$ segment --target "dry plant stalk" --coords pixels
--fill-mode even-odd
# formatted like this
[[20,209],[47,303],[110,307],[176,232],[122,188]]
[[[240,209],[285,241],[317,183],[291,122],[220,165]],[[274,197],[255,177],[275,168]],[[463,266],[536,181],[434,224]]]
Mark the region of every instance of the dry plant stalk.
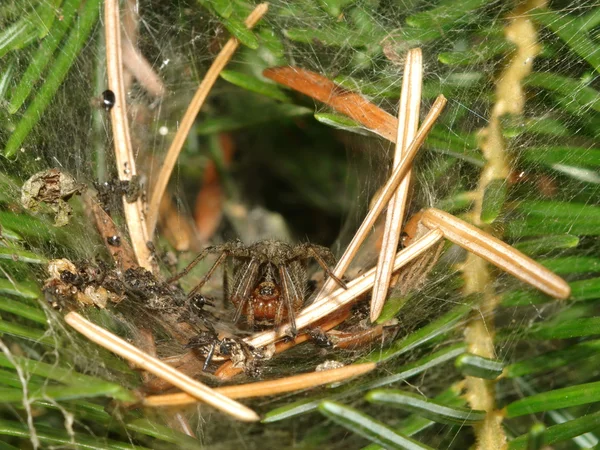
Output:
[[[122,56],[121,35],[118,0],[105,0],[105,30],[108,88],[114,92],[116,99],[115,105],[111,110],[111,121],[119,180],[124,181],[130,181],[137,172],[132,147],[126,108],[126,99],[124,86]],[[146,243],[149,241],[141,198],[129,204],[123,196],[124,214],[132,245],[138,264],[148,270],[152,270],[151,254]]]
[[[414,139],[403,156],[402,160],[395,168],[390,178],[381,190],[379,195],[337,264],[333,272],[338,278],[342,278],[358,249],[371,230],[375,222],[383,210],[387,205],[400,184],[410,169],[413,160],[435,122],[441,113],[446,103],[445,97],[441,95],[436,99],[422,125]],[[332,278],[328,278],[321,290],[318,294],[315,303],[319,303],[324,301],[324,296],[333,290],[335,282]]]
[[[392,261],[397,249],[404,218],[410,185],[410,171],[408,171],[393,197],[389,202],[378,261],[375,281],[370,306],[370,322],[375,322],[381,313],[388,293],[392,271]],[[417,134],[421,99],[423,68],[421,49],[413,49],[408,52],[405,68],[399,108],[397,136],[394,160],[394,167],[399,165],[411,142]]]
[[[333,314],[356,301],[358,297],[373,287],[375,273],[375,267],[358,277],[347,284],[347,289],[341,288],[305,308],[296,316],[296,326],[299,331]],[[431,230],[407,248],[396,254],[393,270],[398,270],[436,245],[443,237],[443,233],[438,230]],[[262,347],[270,344],[287,335],[286,326],[279,329],[261,332],[245,339],[246,343],[254,347]]]
[[245,406],[217,392],[205,385],[191,378],[161,361],[145,353],[117,336],[87,320],[75,312],[70,312],[65,317],[65,322],[93,342],[126,359],[136,366],[153,374],[165,380],[192,396],[242,421],[256,421],[260,420],[259,416],[253,411]]
[[[515,4],[515,8],[506,19],[503,29],[506,40],[514,44],[514,48],[507,57],[504,69],[496,78],[495,101],[486,127],[479,132],[480,148],[486,161],[479,178],[474,205],[470,213],[470,221],[476,226],[484,226],[481,219],[485,192],[490,183],[496,180],[506,180],[510,172],[510,161],[503,134],[503,124],[502,117],[506,115],[523,116],[527,96],[524,90],[524,80],[534,68],[534,62],[541,49],[535,23],[531,16],[540,13],[538,8],[546,6],[547,0],[526,0]],[[469,352],[488,358],[496,358],[496,342],[495,310],[500,300],[490,282],[492,275],[486,262],[474,255],[469,254],[462,267],[464,283],[463,292],[467,295],[475,293],[483,294],[478,313],[473,315],[464,331],[465,341]],[[486,411],[487,415],[484,421],[474,427],[477,450],[483,450],[508,447],[506,431],[502,425],[503,412],[497,408],[496,382],[467,376],[465,380],[465,392],[464,397],[472,408]],[[558,286],[559,294],[568,295],[568,291]]]
[[[177,160],[196,117],[220,73],[229,61],[239,45],[239,41],[235,37],[231,37],[223,47],[206,74],[188,107],[180,123],[179,128],[170,146],[152,191],[148,214],[148,235],[153,236],[158,218],[160,203]],[[262,3],[255,8],[245,21],[245,26],[252,29],[267,11],[268,3]]]
[[[215,391],[233,399],[269,396],[300,390],[308,389],[326,384],[342,381],[365,374],[376,367],[376,363],[365,363],[334,369],[297,375],[274,380],[214,388]],[[143,405],[155,407],[162,406],[175,406],[193,404],[199,402],[196,398],[184,393],[159,395],[146,397],[143,401]]]

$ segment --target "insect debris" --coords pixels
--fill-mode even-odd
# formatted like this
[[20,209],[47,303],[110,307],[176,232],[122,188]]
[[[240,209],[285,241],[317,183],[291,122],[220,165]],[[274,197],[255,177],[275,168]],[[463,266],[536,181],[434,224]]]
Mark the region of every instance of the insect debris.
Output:
[[134,203],[139,197],[144,198],[145,196],[144,188],[142,180],[139,175],[134,175],[131,180],[124,180],[114,179],[100,183],[95,181],[94,186],[97,192],[97,196],[98,200],[106,212],[110,212],[114,207],[120,203],[120,197],[125,196],[126,201],[129,203]]
[[[330,267],[336,261],[330,250],[325,247],[308,243],[293,245],[277,240],[262,240],[247,246],[238,240],[226,243],[206,248],[179,274],[167,281],[173,283],[189,273],[199,262],[209,255],[218,255],[217,259],[197,285],[187,295],[191,297],[198,293],[220,264],[226,262],[224,276],[224,295],[236,308],[234,322],[238,321],[243,313],[246,317],[247,322],[251,328],[256,324],[265,325],[273,324],[279,326],[284,319],[288,319],[290,324],[288,332],[291,337],[295,337],[297,331],[294,314],[301,309],[306,299],[307,275],[308,260],[314,259],[328,276],[334,279],[336,283],[345,288],[346,284],[331,272]],[[229,265],[232,270],[232,276],[228,276]]]
[[86,189],[85,185],[77,182],[74,177],[55,168],[35,173],[24,183],[21,189],[21,203],[24,208],[36,212],[45,204],[55,215],[55,227],[61,227],[68,224],[72,209],[68,202],[71,197],[83,193]]

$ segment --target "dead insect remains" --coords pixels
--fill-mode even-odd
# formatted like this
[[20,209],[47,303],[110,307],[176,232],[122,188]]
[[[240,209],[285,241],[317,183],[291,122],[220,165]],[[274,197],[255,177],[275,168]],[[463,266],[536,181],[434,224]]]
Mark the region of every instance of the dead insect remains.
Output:
[[39,172],[30,177],[23,185],[21,191],[21,204],[25,208],[35,212],[39,210],[42,204],[47,205],[51,211],[55,213],[55,226],[60,227],[66,225],[73,210],[67,202],[73,195],[80,194],[86,189],[86,186],[77,182],[72,176],[57,169],[51,169]]

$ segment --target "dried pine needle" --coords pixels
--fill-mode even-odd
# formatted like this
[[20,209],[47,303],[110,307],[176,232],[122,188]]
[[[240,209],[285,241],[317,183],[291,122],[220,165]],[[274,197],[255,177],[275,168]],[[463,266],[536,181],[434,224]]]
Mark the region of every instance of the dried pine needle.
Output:
[[[239,41],[235,37],[231,37],[223,47],[206,74],[188,107],[180,123],[179,128],[169,148],[152,192],[148,213],[148,233],[151,238],[157,224],[160,203],[175,165],[188,134],[213,85],[239,45]],[[251,30],[267,11],[268,3],[261,3],[252,11],[245,21],[246,26]]]
[[[376,368],[376,363],[366,363],[364,364],[352,365],[336,369],[314,372],[274,380],[214,388],[215,391],[234,399],[268,396],[300,390],[308,389],[330,383],[338,382],[362,375]],[[185,393],[150,396],[143,400],[144,406],[176,406],[197,403],[197,399]]]
[[[379,195],[337,264],[333,272],[338,278],[342,278],[358,249],[371,230],[376,220],[387,205],[398,187],[411,167],[412,162],[422,144],[441,113],[446,103],[445,97],[441,94],[435,101],[417,134],[404,155],[401,162],[395,167],[392,174],[382,189]],[[328,278],[318,295],[314,304],[324,301],[324,296],[332,291],[336,283],[332,278]]]
[[441,230],[447,239],[473,253],[485,259],[498,267],[551,296],[560,299],[567,299],[571,294],[570,286],[560,277],[509,245],[448,213],[431,207],[424,212],[421,219],[422,223],[428,228]]
[[[114,92],[116,101],[110,112],[111,122],[119,180],[130,181],[136,174],[136,166],[132,146],[126,108],[126,97],[124,85],[122,57],[121,30],[118,2],[117,0],[106,0],[105,5],[105,28],[108,88]],[[123,197],[124,213],[132,245],[138,264],[148,270],[152,270],[151,254],[146,243],[149,241],[141,198],[129,204]]]
[[[397,250],[403,223],[407,199],[409,195],[410,181],[410,171],[408,171],[394,195],[390,201],[388,207],[380,252],[378,260],[375,280],[370,307],[370,322],[375,322],[381,313],[387,296],[391,278],[393,257]],[[415,138],[418,128],[422,86],[423,66],[421,49],[416,48],[409,51],[407,56],[403,79],[398,118],[398,127],[394,163],[394,167],[399,165],[411,142]]]
[[87,320],[75,312],[70,312],[65,317],[65,322],[92,341],[101,346],[126,359],[138,367],[149,372],[167,381],[192,396],[242,421],[259,421],[259,417],[254,411],[199,382],[189,377],[176,369],[157,359],[145,353],[117,336]]
[[396,140],[397,119],[393,116],[370,102],[359,94],[344,89],[322,75],[297,67],[284,66],[266,69],[262,72],[264,76],[324,103],[341,113],[355,120],[374,132],[391,141]]

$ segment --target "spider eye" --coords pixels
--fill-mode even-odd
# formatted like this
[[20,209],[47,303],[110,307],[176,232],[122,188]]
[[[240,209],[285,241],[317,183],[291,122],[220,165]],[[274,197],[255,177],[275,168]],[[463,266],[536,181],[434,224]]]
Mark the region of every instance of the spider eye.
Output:
[[260,295],[267,296],[273,295],[274,294],[274,290],[273,286],[269,285],[265,286],[262,286],[260,289]]
[[402,233],[401,231],[400,238],[401,248],[406,248],[410,242],[411,238],[407,232],[403,231]]

